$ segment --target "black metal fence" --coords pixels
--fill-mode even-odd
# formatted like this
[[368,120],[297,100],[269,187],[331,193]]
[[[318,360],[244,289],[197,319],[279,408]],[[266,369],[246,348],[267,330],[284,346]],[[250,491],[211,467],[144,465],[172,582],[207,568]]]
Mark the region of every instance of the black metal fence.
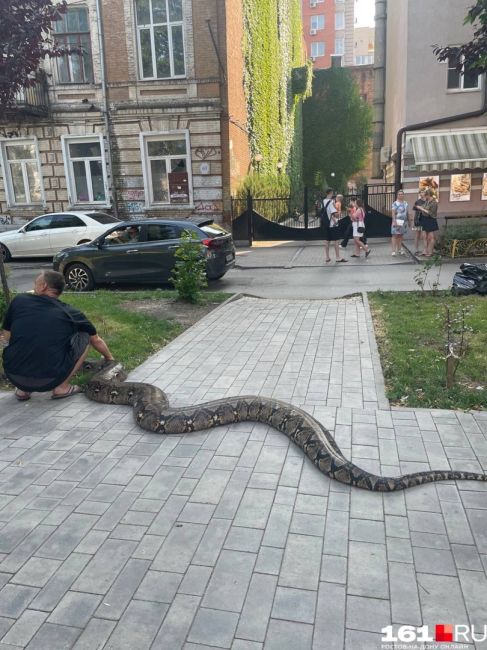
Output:
[[[244,241],[272,239],[323,239],[323,234],[320,222],[320,214],[322,207],[322,196],[318,193],[309,192],[305,187],[302,195],[298,197],[254,198],[249,194],[244,198],[232,198],[232,228],[234,239]],[[362,192],[344,195],[342,202],[342,218],[348,222],[347,209],[352,199],[362,198],[365,206],[367,231],[373,237],[384,237],[390,235],[390,220],[394,198],[394,186],[390,184],[367,185]]]

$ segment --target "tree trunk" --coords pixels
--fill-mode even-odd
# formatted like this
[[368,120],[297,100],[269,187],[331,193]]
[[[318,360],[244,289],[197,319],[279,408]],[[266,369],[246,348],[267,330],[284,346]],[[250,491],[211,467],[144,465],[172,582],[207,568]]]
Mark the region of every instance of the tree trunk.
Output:
[[7,308],[10,303],[10,293],[8,285],[6,271],[4,263],[2,254],[0,252],[0,275],[3,292]]

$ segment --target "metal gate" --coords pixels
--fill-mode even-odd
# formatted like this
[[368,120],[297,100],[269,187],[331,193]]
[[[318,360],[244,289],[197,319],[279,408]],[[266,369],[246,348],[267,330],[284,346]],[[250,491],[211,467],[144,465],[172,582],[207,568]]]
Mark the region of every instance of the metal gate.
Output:
[[[320,224],[321,203],[318,196],[312,196],[305,187],[302,198],[298,200],[291,197],[271,198],[254,198],[250,194],[245,198],[232,198],[232,233],[235,241],[248,242],[250,246],[253,241],[314,240],[323,240],[323,231]],[[366,212],[366,229],[368,237],[390,237],[391,215],[392,203],[394,199],[394,184],[366,185],[362,193],[344,196],[344,207],[348,206],[350,199],[359,197],[363,198]],[[339,226],[344,236],[350,221],[349,217],[343,217]]]

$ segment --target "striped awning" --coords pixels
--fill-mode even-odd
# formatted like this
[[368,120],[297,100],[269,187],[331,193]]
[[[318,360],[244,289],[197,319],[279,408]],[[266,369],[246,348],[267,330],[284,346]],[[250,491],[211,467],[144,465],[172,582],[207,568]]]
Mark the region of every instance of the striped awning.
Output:
[[416,167],[421,171],[435,171],[473,169],[487,167],[487,128],[471,131],[461,131],[441,132],[437,134],[412,134],[408,135],[413,150]]

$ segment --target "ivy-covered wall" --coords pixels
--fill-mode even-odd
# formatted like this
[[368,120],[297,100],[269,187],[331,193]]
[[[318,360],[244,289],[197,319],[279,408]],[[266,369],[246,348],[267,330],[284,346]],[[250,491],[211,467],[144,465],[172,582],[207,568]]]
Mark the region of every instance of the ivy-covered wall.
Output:
[[248,125],[252,160],[257,155],[263,156],[258,165],[260,174],[276,174],[280,162],[284,173],[288,173],[293,187],[301,185],[302,169],[302,133],[301,100],[311,91],[311,67],[306,64],[302,33],[301,0],[244,0],[244,49],[245,67],[244,80],[248,111]]

